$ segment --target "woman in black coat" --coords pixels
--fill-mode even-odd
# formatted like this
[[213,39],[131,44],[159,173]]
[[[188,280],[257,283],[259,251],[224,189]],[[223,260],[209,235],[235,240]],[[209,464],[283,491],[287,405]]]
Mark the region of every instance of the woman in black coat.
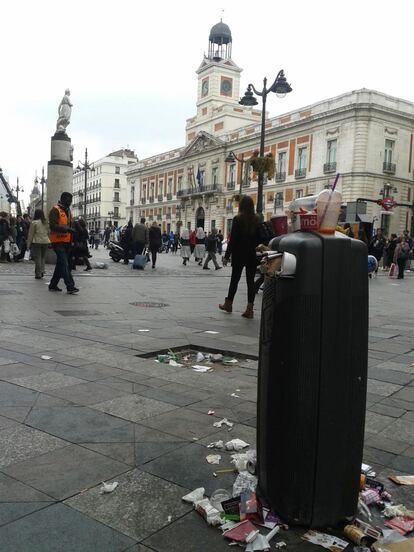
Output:
[[152,268],[155,269],[157,254],[161,246],[162,239],[161,238],[161,231],[156,221],[155,220],[149,230],[149,248],[151,253],[152,263]]
[[248,196],[243,196],[239,204],[239,213],[234,218],[232,223],[230,240],[225,254],[223,264],[227,264],[228,260],[232,257],[232,272],[228,295],[225,299],[224,303],[219,305],[220,309],[230,313],[232,310],[232,305],[233,301],[243,269],[245,267],[248,292],[248,301],[245,312],[241,315],[246,318],[253,318],[253,306],[255,295],[255,290],[254,281],[257,265],[256,250],[259,240],[259,217],[255,214],[253,200]]
[[86,266],[85,271],[89,271],[92,270],[89,260],[89,253],[88,244],[89,236],[84,219],[79,220],[74,222],[74,231],[73,238],[74,246],[72,252],[72,270],[76,270],[76,264],[78,260],[82,261]]

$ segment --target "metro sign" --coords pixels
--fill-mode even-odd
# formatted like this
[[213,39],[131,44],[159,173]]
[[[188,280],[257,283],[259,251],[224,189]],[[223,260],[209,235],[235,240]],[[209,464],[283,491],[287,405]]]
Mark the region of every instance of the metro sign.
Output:
[[387,197],[378,201],[378,203],[384,210],[388,211],[394,208],[397,204],[393,198],[391,197]]

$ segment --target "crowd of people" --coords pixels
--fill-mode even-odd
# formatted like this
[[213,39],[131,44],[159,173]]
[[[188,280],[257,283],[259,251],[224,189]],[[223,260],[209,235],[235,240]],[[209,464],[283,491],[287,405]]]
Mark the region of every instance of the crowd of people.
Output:
[[[0,262],[18,262],[30,256],[35,265],[35,279],[42,279],[45,274],[45,263],[48,249],[53,247],[56,257],[56,264],[49,286],[49,291],[62,291],[58,286],[60,279],[64,280],[68,294],[78,293],[71,273],[81,264],[86,272],[92,270],[90,249],[97,249],[102,241],[107,248],[112,240],[119,241],[123,251],[125,265],[137,255],[146,255],[155,270],[158,254],[165,252],[175,255],[179,253],[185,267],[192,260],[205,270],[210,270],[210,261],[216,270],[223,268],[218,261],[217,256],[221,257],[226,243],[225,253],[222,259],[224,267],[231,258],[232,272],[228,293],[223,304],[218,305],[221,310],[231,313],[233,300],[244,268],[246,274],[247,290],[247,305],[243,317],[252,318],[254,299],[259,287],[254,283],[257,265],[256,246],[261,243],[259,233],[260,221],[254,211],[254,204],[249,196],[243,196],[239,204],[239,212],[233,219],[231,232],[225,241],[221,231],[213,228],[207,234],[201,226],[194,230],[184,228],[179,232],[162,232],[159,224],[154,221],[149,227],[144,218],[134,225],[131,220],[120,229],[109,224],[102,232],[97,228],[89,231],[84,220],[73,221],[70,209],[73,195],[64,191],[59,201],[50,211],[47,220],[43,210],[37,209],[32,218],[27,214],[15,217],[0,211]],[[388,271],[394,263],[398,268],[398,279],[404,278],[404,272],[409,269],[414,255],[412,238],[407,230],[400,236],[392,234],[387,238],[379,227],[371,239],[367,239],[368,253],[376,258],[379,266]],[[351,238],[352,227],[342,229]]]
[[382,265],[383,270],[389,270],[394,263],[398,268],[398,279],[403,279],[405,270],[410,270],[411,265],[411,261],[414,257],[413,245],[414,245],[413,239],[409,234],[408,230],[405,230],[402,235],[398,236],[393,232],[389,237],[385,236],[383,229],[378,228],[375,234],[370,241],[368,245],[368,252],[376,258],[378,262],[378,266]]

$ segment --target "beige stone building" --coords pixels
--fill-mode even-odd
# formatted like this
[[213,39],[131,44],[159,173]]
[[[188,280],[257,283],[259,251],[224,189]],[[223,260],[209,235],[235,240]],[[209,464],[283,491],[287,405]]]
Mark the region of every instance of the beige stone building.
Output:
[[[88,170],[87,179],[86,208],[86,220],[89,229],[96,228],[102,231],[106,225],[110,222],[117,226],[124,225],[126,218],[127,197],[131,192],[127,192],[125,171],[130,165],[134,165],[138,161],[134,151],[127,149],[120,149],[98,160],[90,163],[94,170]],[[83,217],[83,200],[85,184],[85,171],[75,169],[73,175],[73,186],[72,190],[73,196],[72,211],[75,218]]]
[[[347,218],[355,221],[355,201],[359,198],[377,200],[392,196],[395,202],[412,205],[414,197],[413,162],[414,103],[362,88],[267,120],[265,152],[272,152],[276,161],[275,177],[265,180],[263,210],[267,219],[275,212],[283,213],[293,199],[317,193],[331,183],[338,171],[341,175],[338,185],[348,209]],[[197,114],[187,120],[185,146],[144,159],[127,168],[127,214],[135,223],[141,215],[149,221],[157,220],[164,230],[174,230],[182,224],[192,229],[202,225],[208,231],[214,226],[227,233],[237,209],[236,196],[240,188],[257,202],[257,176],[246,163],[225,163],[230,150],[246,160],[260,147],[260,111],[239,105],[239,86],[241,69],[231,59],[231,33],[227,25],[220,23],[212,28],[209,39],[209,50],[198,69]],[[412,207],[399,206],[387,211],[374,202],[366,202],[366,214],[360,218],[386,228],[387,234],[412,228]]]

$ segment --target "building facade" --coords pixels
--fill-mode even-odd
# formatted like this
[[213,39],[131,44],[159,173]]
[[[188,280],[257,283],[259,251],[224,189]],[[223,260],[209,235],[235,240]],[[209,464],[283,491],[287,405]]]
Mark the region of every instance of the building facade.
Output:
[[11,201],[13,197],[13,193],[7,179],[3,174],[3,173],[0,167],[0,212],[4,212],[9,213],[11,212]]
[[[345,205],[349,206],[347,218],[354,220],[351,210],[357,199],[367,199],[365,220],[373,222],[375,227],[383,226],[387,234],[412,228],[414,191],[413,168],[414,103],[362,88],[354,91],[266,120],[265,153],[272,153],[276,161],[276,170],[273,178],[265,180],[263,206],[265,219],[276,212],[283,213],[295,198],[318,193],[332,182],[338,172],[341,176],[337,185]],[[257,177],[247,161],[259,147],[261,126],[260,111],[238,105],[240,70],[231,58],[231,33],[226,25],[220,23],[211,29],[208,52],[198,70],[197,115],[187,120],[185,146],[140,161],[127,169],[127,214],[135,223],[140,216],[158,221],[163,230],[175,230],[182,225],[192,229],[202,225],[207,231],[216,226],[227,234],[236,211],[239,190],[257,200]],[[387,210],[374,202],[385,198],[404,205]],[[242,162],[225,163],[226,158],[232,150]]]
[[[86,172],[86,221],[89,229],[96,228],[101,230],[109,223],[116,226],[125,224],[127,213],[127,191],[125,171],[131,165],[135,165],[138,159],[133,151],[128,149],[120,149],[90,164],[92,168]],[[73,201],[72,206],[74,219],[84,218],[85,171],[76,169],[73,175]]]

